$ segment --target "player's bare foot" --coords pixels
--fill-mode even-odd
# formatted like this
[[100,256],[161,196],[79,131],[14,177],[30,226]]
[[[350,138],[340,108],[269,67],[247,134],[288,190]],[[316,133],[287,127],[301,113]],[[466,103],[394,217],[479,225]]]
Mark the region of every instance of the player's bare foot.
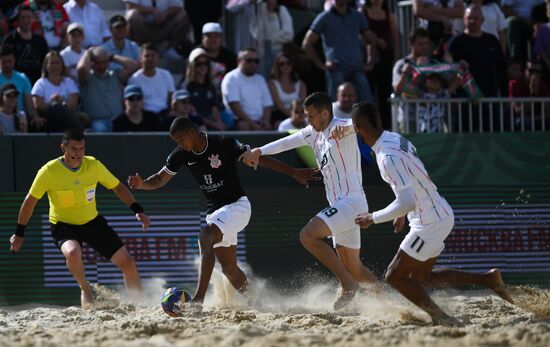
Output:
[[355,286],[351,289],[342,289],[340,296],[338,297],[333,306],[334,310],[339,310],[349,305],[355,296],[359,289],[359,287],[356,283]]
[[514,302],[511,293],[505,284],[500,273],[499,269],[495,268],[488,271],[488,273],[490,280],[490,284],[489,288],[492,290],[500,297],[504,300],[509,302],[513,304]]
[[92,292],[90,287],[88,286],[87,288],[81,289],[81,308],[84,310],[89,310],[93,309],[94,304],[93,301],[93,297]]
[[458,319],[445,314],[446,315],[435,315],[431,317],[432,321],[434,325],[438,325],[450,327],[464,327],[464,324],[458,320]]

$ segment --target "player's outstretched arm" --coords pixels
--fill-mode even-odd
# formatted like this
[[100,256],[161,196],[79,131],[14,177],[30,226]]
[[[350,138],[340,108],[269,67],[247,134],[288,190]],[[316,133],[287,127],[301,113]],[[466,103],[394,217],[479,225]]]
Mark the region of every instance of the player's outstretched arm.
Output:
[[316,167],[315,169],[309,168],[301,168],[297,169],[283,162],[268,156],[261,156],[259,159],[259,164],[264,167],[276,172],[282,173],[289,176],[294,178],[297,182],[303,185],[308,188],[310,181],[320,180],[319,171]]
[[150,176],[145,180],[141,177],[139,173],[129,176],[127,181],[128,185],[131,189],[138,190],[155,190],[162,187],[171,180],[173,176],[169,174],[162,168],[160,171]]
[[133,195],[121,181],[116,187],[112,189],[119,199],[125,203],[135,213],[136,219],[142,223],[143,231],[146,231],[150,224],[150,219],[145,213],[143,208],[135,199]]
[[39,200],[29,194],[28,193],[22,204],[19,212],[16,230],[14,234],[10,238],[10,251],[16,252],[22,247],[24,240],[24,235],[26,226],[32,215],[35,207],[38,201]]

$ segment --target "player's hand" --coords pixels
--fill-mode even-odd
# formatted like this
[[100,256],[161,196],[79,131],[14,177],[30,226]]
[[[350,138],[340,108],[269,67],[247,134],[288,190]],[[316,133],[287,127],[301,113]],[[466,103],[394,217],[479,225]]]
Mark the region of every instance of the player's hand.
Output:
[[363,213],[365,214],[360,214],[356,217],[355,222],[358,225],[363,229],[367,229],[370,225],[374,224],[373,220],[372,215],[371,213]]
[[10,251],[13,252],[17,252],[22,246],[24,241],[24,237],[16,236],[14,233],[10,238]]
[[317,181],[321,179],[320,174],[319,176],[320,170],[317,168],[298,168],[300,169],[295,169],[294,173],[292,176],[297,182],[305,186],[305,188],[309,188],[309,182],[312,181]]
[[132,176],[128,176],[128,182],[127,180],[128,185],[131,189],[138,190],[143,186],[143,180],[139,174],[140,173],[136,173],[136,174]]
[[142,223],[142,227],[143,231],[147,231],[148,228],[150,224],[150,217],[146,214],[142,212],[136,214],[136,219]]
[[395,218],[393,222],[394,229],[394,233],[398,233],[402,231],[404,227],[405,223],[405,217],[403,216],[401,217]]
[[330,138],[328,139],[333,139],[338,140],[343,138],[349,135],[354,133],[354,131],[353,127],[349,126],[337,126],[332,130]]
[[256,171],[259,161],[259,159],[261,155],[262,154],[260,149],[259,148],[255,148],[253,149],[248,151],[244,153],[241,160],[247,165],[254,168]]

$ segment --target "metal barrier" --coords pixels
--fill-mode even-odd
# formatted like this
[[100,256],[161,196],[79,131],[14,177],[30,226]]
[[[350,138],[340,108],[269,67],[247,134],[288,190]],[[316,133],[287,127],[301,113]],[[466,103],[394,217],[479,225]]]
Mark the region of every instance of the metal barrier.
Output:
[[550,120],[550,98],[483,98],[476,102],[466,98],[431,99],[409,99],[393,97],[388,100],[392,106],[392,130],[403,133],[420,133],[453,132],[457,133],[488,132],[544,131],[549,130],[547,125]]
[[407,0],[405,1],[399,1],[396,5],[396,18],[397,22],[400,45],[400,56],[404,56],[409,54],[409,33],[412,31],[416,24],[415,19],[413,12],[413,0]]

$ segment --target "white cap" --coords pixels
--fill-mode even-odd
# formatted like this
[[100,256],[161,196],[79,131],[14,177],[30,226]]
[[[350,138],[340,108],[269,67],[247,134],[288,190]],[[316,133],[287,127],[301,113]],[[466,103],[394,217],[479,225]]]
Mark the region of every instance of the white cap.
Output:
[[202,34],[213,33],[222,33],[222,28],[220,24],[216,22],[210,22],[205,24],[204,24],[202,28]]
[[207,55],[207,51],[200,47],[193,49],[189,55],[189,62],[192,62],[202,55]]
[[78,30],[84,33],[84,29],[82,25],[80,23],[74,22],[70,24],[69,24],[66,32],[69,33],[73,31],[74,30]]

